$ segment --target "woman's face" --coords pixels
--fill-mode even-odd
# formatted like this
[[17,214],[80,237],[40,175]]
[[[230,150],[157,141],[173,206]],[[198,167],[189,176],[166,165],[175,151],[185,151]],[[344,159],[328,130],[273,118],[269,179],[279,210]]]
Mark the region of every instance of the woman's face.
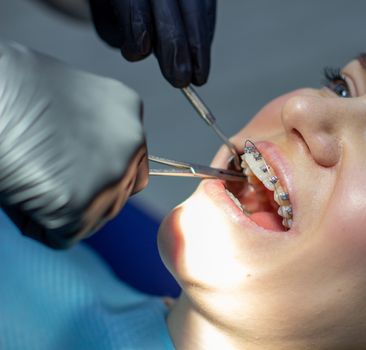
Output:
[[[353,61],[342,70],[342,76],[332,73],[327,87],[322,89],[301,89],[279,97],[268,104],[241,130],[232,139],[238,150],[243,151],[245,140],[250,139],[260,148],[267,163],[275,170],[281,184],[288,191],[293,211],[293,223],[290,230],[279,229],[263,220],[258,224],[241,212],[225,192],[226,184],[218,180],[204,180],[190,198],[172,211],[164,221],[159,232],[159,248],[165,264],[180,283],[186,295],[196,308],[215,322],[246,332],[246,337],[255,336],[258,329],[264,330],[262,335],[276,339],[283,337],[316,337],[326,342],[336,336],[349,345],[349,339],[364,341],[366,337],[362,332],[366,330],[366,188],[366,72],[361,59]],[[211,165],[226,168],[230,152],[222,147]]]

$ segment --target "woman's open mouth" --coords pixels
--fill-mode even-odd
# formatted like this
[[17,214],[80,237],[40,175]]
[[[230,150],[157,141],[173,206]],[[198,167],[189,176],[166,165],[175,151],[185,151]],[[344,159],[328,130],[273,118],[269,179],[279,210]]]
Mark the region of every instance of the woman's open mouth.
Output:
[[255,223],[259,226],[268,230],[275,231],[286,231],[292,227],[293,219],[293,208],[290,200],[290,196],[285,184],[283,177],[279,169],[274,169],[272,156],[264,151],[267,145],[262,145],[261,151],[250,141],[246,141],[242,158],[242,164],[243,171],[247,177],[247,182],[225,182],[226,193],[239,209]]

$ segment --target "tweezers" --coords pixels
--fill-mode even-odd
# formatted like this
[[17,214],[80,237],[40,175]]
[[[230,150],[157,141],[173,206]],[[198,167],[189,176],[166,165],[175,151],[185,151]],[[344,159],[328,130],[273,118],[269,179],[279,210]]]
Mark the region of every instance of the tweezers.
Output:
[[240,158],[233,143],[228,139],[219,127],[217,123],[216,119],[211,111],[202,99],[191,85],[181,89],[182,92],[191,104],[198,114],[212,129],[216,134],[224,143],[228,148],[232,154],[231,160],[237,170],[241,169],[240,162],[241,164]]
[[206,179],[219,179],[229,181],[246,181],[247,177],[241,172],[224,169],[216,168],[185,162],[176,161],[154,156],[149,156],[149,160],[152,162],[174,167],[173,168],[163,169],[150,169],[149,174],[151,176],[169,176],[192,177]]

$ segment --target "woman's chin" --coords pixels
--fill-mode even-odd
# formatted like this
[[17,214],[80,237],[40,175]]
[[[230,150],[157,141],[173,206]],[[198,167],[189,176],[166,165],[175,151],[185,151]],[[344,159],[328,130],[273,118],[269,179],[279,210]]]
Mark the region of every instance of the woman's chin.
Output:
[[158,244],[161,257],[168,270],[184,285],[202,286],[208,288],[228,287],[240,282],[244,277],[246,272],[241,261],[237,257],[242,254],[242,247],[233,237],[233,233],[228,225],[226,216],[202,193],[201,185],[196,192],[185,202],[173,210],[164,220],[159,229]]
[[181,259],[184,243],[182,232],[180,228],[180,220],[181,214],[183,209],[182,206],[178,206],[171,211],[164,219],[160,226],[158,234],[158,247],[161,259],[168,270],[174,275],[176,275],[176,271],[179,266]]

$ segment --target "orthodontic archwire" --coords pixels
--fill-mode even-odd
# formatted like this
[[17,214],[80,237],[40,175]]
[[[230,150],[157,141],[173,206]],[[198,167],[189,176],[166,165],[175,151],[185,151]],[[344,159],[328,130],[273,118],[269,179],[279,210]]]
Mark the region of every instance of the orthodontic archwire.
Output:
[[225,135],[219,127],[217,123],[216,119],[208,107],[201,98],[195,90],[190,84],[189,86],[181,89],[181,90],[191,104],[198,113],[201,118],[211,127],[216,134],[224,143],[229,149],[232,155],[231,159],[229,161],[233,161],[236,169],[239,170],[241,169],[240,162],[241,164],[240,158],[237,151],[235,147]]
[[[272,175],[270,170],[270,168],[264,159],[262,153],[258,150],[253,141],[249,140],[245,141],[244,153],[253,154],[253,158],[257,161],[258,161],[262,160],[264,164],[261,168],[261,172],[266,173],[271,174],[271,175],[269,179],[269,180],[274,186],[276,191],[276,185],[278,181],[278,177],[274,175]],[[250,146],[247,145],[250,144]]]
[[[259,168],[262,172],[270,175],[268,179],[273,185],[276,196],[283,202],[289,201],[290,200],[288,192],[284,190],[280,192],[278,188],[279,184],[279,178],[272,173],[270,167],[264,159],[262,154],[255,145],[253,141],[249,140],[245,140],[244,153],[241,158],[244,160],[244,154],[252,154],[255,161],[262,161],[263,165]],[[283,217],[284,220],[292,220],[293,215],[292,206],[286,206],[286,214],[289,217]],[[284,205],[279,205],[280,209]],[[284,214],[285,216],[285,213],[281,212]],[[262,181],[261,179],[258,180]]]

